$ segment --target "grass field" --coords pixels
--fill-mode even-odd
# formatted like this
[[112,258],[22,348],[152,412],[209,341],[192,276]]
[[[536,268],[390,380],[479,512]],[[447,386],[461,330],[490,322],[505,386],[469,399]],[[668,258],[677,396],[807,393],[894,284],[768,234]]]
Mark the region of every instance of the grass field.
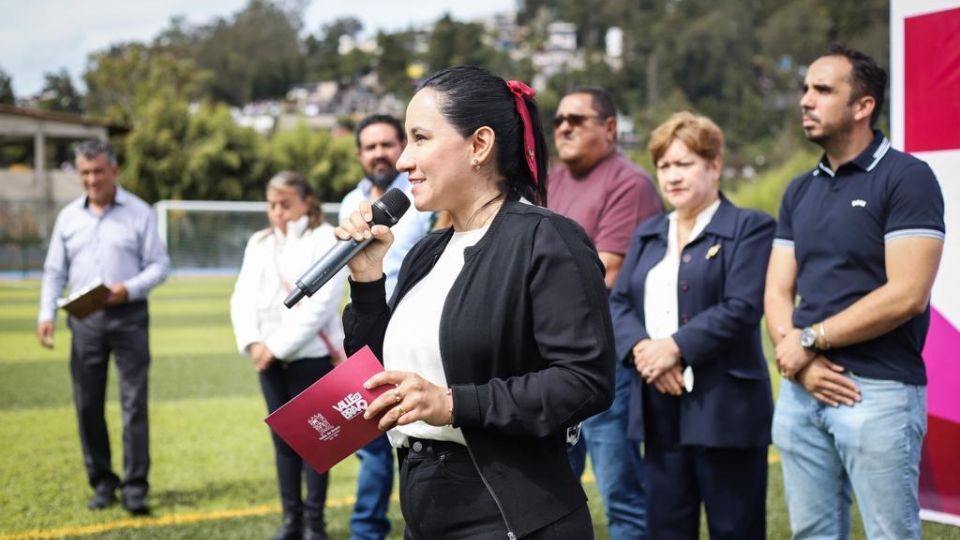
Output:
[[[151,444],[153,462],[151,496],[153,515],[133,520],[118,506],[96,513],[85,508],[90,492],[86,484],[73,411],[67,358],[70,336],[62,321],[58,326],[54,351],[39,348],[34,337],[38,292],[37,281],[0,281],[0,483],[0,539],[84,537],[89,538],[200,538],[267,539],[281,519],[267,427],[261,422],[266,413],[253,368],[235,352],[227,307],[232,278],[174,278],[156,290],[151,299],[151,343],[153,355],[150,390]],[[327,513],[328,531],[332,539],[348,539],[348,520],[355,486],[356,460],[348,459],[332,470]],[[768,537],[789,538],[779,465],[771,465],[768,499]],[[120,416],[114,375],[112,371],[108,410],[116,469],[121,469]],[[606,538],[601,508],[594,484],[588,476],[585,480],[599,539]],[[925,523],[924,538],[960,539],[960,529]],[[402,538],[402,522],[397,504],[390,506],[395,538]],[[862,528],[856,520],[854,538],[863,538]]]

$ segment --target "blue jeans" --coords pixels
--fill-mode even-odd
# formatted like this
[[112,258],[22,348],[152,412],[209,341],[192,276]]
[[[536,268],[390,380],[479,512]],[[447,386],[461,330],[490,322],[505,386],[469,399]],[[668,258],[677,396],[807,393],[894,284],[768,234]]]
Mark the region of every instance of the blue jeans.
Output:
[[782,381],[773,423],[773,442],[781,451],[785,493],[794,539],[849,539],[851,492],[855,494],[868,538],[919,539],[921,534],[919,514],[918,484],[921,447],[926,428],[926,388],[897,382],[865,378],[847,373],[859,387],[863,401],[852,406],[833,407],[819,403],[799,385],[786,380]]
[[383,540],[390,531],[390,522],[386,515],[393,486],[393,452],[385,433],[355,453],[361,461],[358,473],[356,502],[350,520],[351,540]]
[[626,438],[626,421],[629,402],[630,372],[618,363],[616,373],[616,386],[614,402],[608,410],[590,418],[583,422],[580,442],[568,451],[572,469],[578,476],[582,475],[585,464],[585,453],[589,452],[598,490],[603,500],[611,540],[641,540],[646,538],[646,502],[643,487],[643,467],[638,445]]

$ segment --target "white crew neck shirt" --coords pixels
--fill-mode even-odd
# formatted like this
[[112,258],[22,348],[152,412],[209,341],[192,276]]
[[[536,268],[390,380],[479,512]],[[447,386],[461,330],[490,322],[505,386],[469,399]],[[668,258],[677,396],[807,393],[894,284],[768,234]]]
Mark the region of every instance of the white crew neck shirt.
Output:
[[[445,301],[464,264],[464,251],[478,242],[488,230],[489,225],[482,228],[463,232],[455,232],[431,271],[407,292],[396,307],[388,325],[384,339],[383,352],[385,369],[417,373],[433,384],[443,387],[448,387],[441,359],[439,333],[442,312]],[[461,429],[450,426],[431,426],[422,420],[387,431],[393,447],[408,447],[408,437],[453,442],[466,445]]]

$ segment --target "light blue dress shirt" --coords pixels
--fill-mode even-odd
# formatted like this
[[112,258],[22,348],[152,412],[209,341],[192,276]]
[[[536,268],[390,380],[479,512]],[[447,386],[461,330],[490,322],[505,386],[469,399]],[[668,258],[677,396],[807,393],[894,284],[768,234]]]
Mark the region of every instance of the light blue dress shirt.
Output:
[[71,291],[77,291],[97,282],[107,285],[122,282],[128,291],[128,301],[145,299],[150,290],[165,280],[169,270],[169,256],[158,234],[156,215],[150,206],[141,199],[117,186],[114,202],[99,216],[88,207],[86,194],[72,201],[59,212],[52,232],[44,267],[39,316],[38,321],[56,320],[57,302],[68,282]]
[[[388,300],[392,295],[402,261],[411,248],[426,234],[430,231],[433,218],[433,212],[422,212],[417,210],[412,203],[413,198],[407,173],[399,173],[388,188],[397,188],[404,192],[411,201],[411,206],[396,225],[391,228],[395,239],[383,261],[383,269],[386,276],[386,292]],[[360,202],[370,198],[372,180],[365,178],[359,182],[357,187],[346,195],[341,203],[338,221],[342,222],[358,208]]]

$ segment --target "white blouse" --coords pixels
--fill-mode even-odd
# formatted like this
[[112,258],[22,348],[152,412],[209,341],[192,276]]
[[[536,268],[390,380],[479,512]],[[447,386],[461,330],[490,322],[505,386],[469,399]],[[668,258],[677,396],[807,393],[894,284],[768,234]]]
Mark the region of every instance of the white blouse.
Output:
[[[439,339],[440,322],[444,303],[464,264],[464,249],[476,244],[488,230],[489,226],[478,229],[455,233],[430,272],[409,290],[396,307],[386,330],[383,348],[385,369],[417,373],[433,384],[443,387],[448,386],[442,364]],[[455,442],[466,445],[461,429],[450,426],[432,426],[421,420],[404,426],[399,426],[387,432],[393,447],[408,446],[408,437]]]
[[311,297],[305,297],[291,310],[282,304],[296,280],[317,260],[337,242],[331,225],[323,223],[313,229],[308,228],[308,215],[288,223],[286,235],[278,229],[268,229],[257,232],[248,241],[234,291],[230,299],[231,319],[239,352],[248,354],[248,347],[255,342],[263,342],[276,358],[287,361],[303,358],[324,356],[331,353],[319,333],[321,329],[336,347],[342,347],[343,333],[339,310],[344,294],[348,272],[346,268],[339,272]]
[[[671,337],[679,329],[678,286],[678,278],[680,263],[680,251],[676,210],[667,216],[669,222],[667,251],[664,258],[651,269],[646,276],[644,292],[644,321],[647,332],[651,339]],[[698,214],[689,238],[688,243],[696,239],[712,219],[720,204],[719,199]]]

